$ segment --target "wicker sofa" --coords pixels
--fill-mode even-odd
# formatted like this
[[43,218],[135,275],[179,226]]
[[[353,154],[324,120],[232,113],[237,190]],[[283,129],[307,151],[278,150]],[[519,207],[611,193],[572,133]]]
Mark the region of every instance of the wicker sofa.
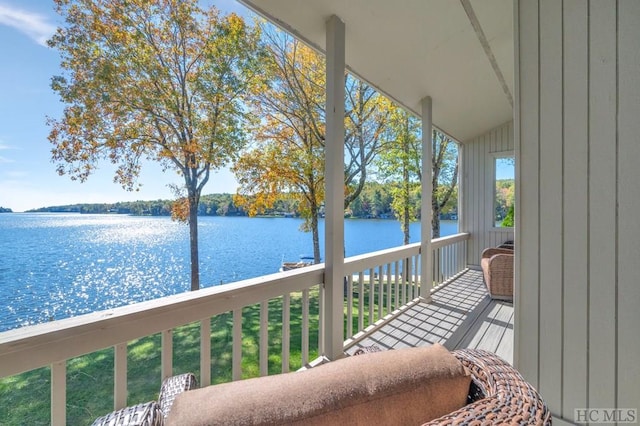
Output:
[[412,348],[366,354],[336,361],[305,371],[251,379],[207,387],[178,395],[166,421],[167,425],[300,424],[310,425],[341,424],[367,425],[371,424],[408,425],[476,424],[480,425],[519,424],[551,425],[550,413],[538,393],[507,363],[495,355],[485,351],[466,349],[450,352],[439,344],[426,348]]
[[488,248],[483,251],[481,261],[485,284],[490,295],[493,299],[508,300],[513,300],[514,276],[514,253],[513,249],[499,247],[495,248]]

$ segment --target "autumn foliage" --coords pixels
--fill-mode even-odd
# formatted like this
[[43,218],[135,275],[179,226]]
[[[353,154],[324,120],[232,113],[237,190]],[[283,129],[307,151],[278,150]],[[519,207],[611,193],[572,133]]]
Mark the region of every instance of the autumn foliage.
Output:
[[102,161],[110,161],[116,168],[114,180],[129,191],[139,186],[138,178],[144,160],[159,162],[167,170],[175,170],[184,180],[183,194],[188,206],[178,203],[174,211],[179,218],[188,219],[190,225],[192,289],[199,288],[197,245],[197,206],[202,189],[209,179],[210,172],[232,162],[246,142],[242,124],[247,120],[243,97],[261,79],[260,64],[262,55],[259,30],[249,26],[237,15],[220,16],[215,8],[202,10],[197,0],[55,0],[57,12],[66,20],[48,44],[60,52],[62,69],[65,73],[52,79],[52,86],[66,106],[62,118],[48,120],[51,127],[49,139],[53,145],[52,157],[60,174],[68,174],[73,179],[86,180]]

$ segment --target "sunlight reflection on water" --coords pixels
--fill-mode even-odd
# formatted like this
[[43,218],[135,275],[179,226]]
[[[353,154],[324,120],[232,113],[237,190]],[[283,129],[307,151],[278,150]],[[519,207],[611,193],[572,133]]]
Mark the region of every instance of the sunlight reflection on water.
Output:
[[[0,214],[0,331],[121,306],[186,291],[190,289],[189,243],[188,226],[166,218],[113,215],[47,214]],[[297,260],[300,255],[311,253],[311,234],[298,231],[301,221],[297,219],[204,217],[199,220],[201,287],[207,287],[277,272],[282,259]],[[346,250],[348,256],[400,245],[402,236],[396,221],[350,221],[345,226]],[[420,228],[414,227],[412,233],[417,239]]]

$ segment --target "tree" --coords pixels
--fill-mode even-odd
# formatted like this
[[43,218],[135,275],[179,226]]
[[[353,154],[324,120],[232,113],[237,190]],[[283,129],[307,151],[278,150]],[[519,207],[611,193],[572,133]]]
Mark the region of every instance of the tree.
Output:
[[434,130],[433,135],[432,150],[432,167],[433,171],[432,178],[433,191],[432,194],[432,238],[440,238],[440,215],[443,209],[450,201],[457,187],[459,163],[458,160],[458,148],[456,143],[441,132]]
[[[381,154],[378,163],[378,169],[384,179],[392,184],[393,208],[396,216],[400,221],[405,245],[409,243],[410,239],[409,227],[411,221],[416,219],[419,212],[417,199],[419,195],[417,191],[422,180],[421,159],[421,132],[419,120],[412,116],[402,109],[396,107],[391,114],[391,120]],[[457,149],[456,143],[439,131],[434,130],[432,137],[432,185],[431,201],[433,213],[431,222],[432,230],[432,238],[438,238],[440,234],[440,214],[445,206],[451,203],[452,197],[456,193],[458,172]]]
[[75,180],[85,181],[103,159],[117,166],[114,180],[128,190],[139,189],[138,178],[143,160],[157,161],[166,169],[173,169],[182,177],[184,185],[180,187],[183,197],[173,205],[173,216],[189,223],[191,263],[191,290],[199,289],[199,277],[197,211],[202,190],[209,179],[211,170],[225,166],[235,158],[245,142],[242,126],[246,113],[242,98],[260,78],[261,47],[259,29],[250,27],[235,14],[220,18],[217,9],[202,10],[196,0],[55,0],[57,12],[65,18],[66,25],[58,30],[48,44],[59,50],[65,75],[53,77],[52,86],[66,105],[62,119],[48,119],[52,129],[48,139],[53,144],[52,157],[60,174],[68,174]]
[[409,244],[410,238],[410,222],[416,219],[418,210],[415,198],[416,190],[420,185],[421,172],[420,167],[421,150],[420,127],[419,121],[401,108],[394,108],[391,114],[391,118],[385,142],[377,163],[380,174],[391,185],[392,207],[396,216],[400,222],[403,235],[403,244]]
[[347,74],[345,91],[346,95],[345,106],[345,192],[344,208],[346,209],[361,193],[367,180],[369,167],[374,161],[378,153],[383,133],[388,124],[391,110],[390,102],[367,84]]
[[[300,42],[282,33],[264,30],[272,56],[267,66],[270,83],[256,94],[252,107],[255,115],[263,118],[255,129],[256,145],[237,162],[233,169],[240,184],[236,203],[247,207],[251,215],[268,210],[283,192],[298,201],[300,214],[305,221],[302,229],[312,232],[314,262],[320,262],[318,219],[324,198],[325,83],[325,61],[323,57]],[[384,99],[368,85],[347,75],[345,90],[347,94],[345,113],[345,182],[346,192],[344,209],[360,194],[367,177],[367,170],[378,150],[379,141],[387,114],[380,106],[384,104]]]
[[299,211],[304,220],[303,229],[312,232],[314,259],[316,263],[320,261],[318,218],[324,197],[324,83],[325,63],[320,55],[296,40],[281,33],[272,32],[267,34],[270,56],[265,62],[265,69],[270,83],[258,90],[251,105],[253,114],[262,118],[254,129],[255,145],[240,158],[232,168],[240,185],[237,196],[233,199],[237,205],[245,207],[251,216],[272,207],[281,194],[287,194],[299,203]]

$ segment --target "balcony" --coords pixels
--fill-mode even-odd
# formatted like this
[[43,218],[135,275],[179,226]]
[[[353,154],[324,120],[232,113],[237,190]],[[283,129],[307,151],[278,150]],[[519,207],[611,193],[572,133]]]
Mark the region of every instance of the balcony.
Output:
[[[51,370],[40,370],[44,381],[50,380],[51,424],[64,424],[80,415],[85,421],[111,410],[143,401],[135,400],[129,384],[144,381],[149,389],[157,390],[163,378],[189,370],[198,373],[200,385],[294,370],[326,361],[324,346],[331,331],[327,324],[323,264],[168,297],[101,312],[0,333],[0,376],[5,382],[13,376],[47,367]],[[442,343],[450,349],[465,347],[490,349],[512,362],[513,310],[511,304],[493,301],[487,296],[480,272],[468,269],[466,260],[468,233],[432,240],[432,261],[431,282],[422,283],[420,269],[421,244],[413,244],[345,259],[343,310],[344,326],[344,352],[350,354],[359,347],[373,345],[386,349]],[[79,365],[99,358],[107,358],[112,369],[108,392],[112,394],[108,406],[84,416],[75,412],[82,403],[67,399],[67,395],[78,395],[76,375],[83,375]],[[128,362],[135,363],[134,348],[154,338],[157,344],[154,350],[159,366],[150,365],[145,377],[130,377]],[[173,365],[180,351],[194,353],[192,365]],[[83,399],[92,400],[92,387],[82,388]],[[224,334],[225,344],[219,344],[220,333]],[[142,398],[153,399],[156,395],[151,394]]]

